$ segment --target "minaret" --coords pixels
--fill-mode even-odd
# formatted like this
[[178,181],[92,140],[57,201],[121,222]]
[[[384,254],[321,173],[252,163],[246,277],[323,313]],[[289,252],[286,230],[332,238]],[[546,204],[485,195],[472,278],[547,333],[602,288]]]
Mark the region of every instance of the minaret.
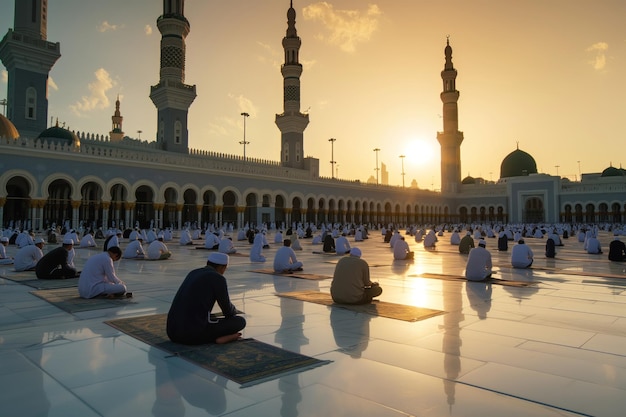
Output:
[[303,133],[309,122],[308,114],[300,113],[300,76],[302,72],[302,66],[299,62],[299,52],[301,41],[297,34],[295,23],[296,13],[291,0],[287,14],[288,22],[288,28],[282,42],[285,55],[285,61],[281,68],[284,88],[284,113],[276,115],[275,122],[281,132],[281,162],[283,166],[302,169],[304,165],[303,151]]
[[157,136],[156,140],[164,150],[183,153],[188,153],[188,110],[196,96],[196,85],[185,85],[185,39],[190,31],[190,25],[184,14],[184,0],[163,0],[163,14],[157,20],[157,26],[162,36],[160,48],[160,80],[158,84],[151,87],[150,97],[158,111]]
[[441,77],[443,81],[443,90],[440,96],[443,103],[443,132],[437,132],[437,138],[441,147],[441,189],[442,193],[456,193],[461,182],[461,169],[460,146],[463,140],[463,132],[458,131],[458,101],[460,93],[456,89],[455,84],[457,73],[453,66],[452,59],[452,49],[449,44],[448,38],[445,50],[445,64],[444,69],[441,73]]
[[119,142],[123,139],[124,135],[122,128],[123,117],[121,116],[119,94],[116,100],[116,109],[112,118],[112,130],[110,133],[110,142]]
[[14,29],[10,29],[0,43],[0,59],[8,71],[8,89],[7,93],[8,105],[7,117],[14,125],[22,137],[36,137],[47,128],[48,108],[48,77],[51,69],[60,56],[60,43],[47,42],[47,13],[48,9],[47,0],[15,0]]

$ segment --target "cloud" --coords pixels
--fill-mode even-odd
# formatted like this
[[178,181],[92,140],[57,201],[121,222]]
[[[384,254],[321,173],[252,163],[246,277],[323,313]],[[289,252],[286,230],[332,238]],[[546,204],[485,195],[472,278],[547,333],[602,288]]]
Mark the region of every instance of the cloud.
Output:
[[104,109],[108,107],[110,103],[106,94],[115,84],[106,70],[100,67],[94,74],[96,79],[88,85],[89,92],[89,96],[83,96],[80,101],[73,105],[70,105],[70,109],[78,116],[82,116],[83,113],[98,109]]
[[258,110],[251,100],[241,95],[237,96],[233,95],[234,94],[229,94],[229,98],[230,98],[236,102],[238,109],[239,113],[245,112],[249,114],[250,116],[254,117],[258,114]]
[[586,51],[595,54],[594,58],[588,62],[593,66],[594,69],[599,70],[605,69],[606,65],[606,52],[608,49],[608,44],[605,42],[597,42],[586,49]]
[[352,10],[344,10],[334,9],[333,5],[324,1],[312,4],[303,8],[303,17],[307,20],[320,21],[327,31],[327,35],[320,34],[316,37],[332,45],[338,46],[343,50],[347,52],[355,52],[357,44],[369,41],[373,33],[377,30],[379,23],[379,18],[382,13],[377,5],[369,5],[366,11]]
[[152,34],[153,30],[151,26],[152,25],[145,25],[144,29],[144,33],[148,36],[150,36]]
[[111,24],[107,21],[103,21],[98,28],[98,31],[102,33],[109,31],[114,31],[118,29],[118,26],[116,25]]
[[58,86],[51,76],[49,76],[48,79],[48,87],[56,91],[58,91],[59,90]]

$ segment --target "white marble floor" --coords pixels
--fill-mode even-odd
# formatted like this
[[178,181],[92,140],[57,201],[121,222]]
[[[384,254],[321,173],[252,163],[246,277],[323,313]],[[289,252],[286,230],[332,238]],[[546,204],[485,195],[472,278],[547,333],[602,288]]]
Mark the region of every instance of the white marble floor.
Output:
[[[509,252],[497,253],[495,239],[488,239],[499,279],[537,281],[537,286],[523,288],[418,277],[421,273],[463,274],[466,257],[449,244],[449,234],[442,236],[436,250],[427,250],[407,237],[416,254],[415,262],[393,261],[391,251],[377,232],[372,232],[368,240],[358,244],[371,267],[371,274],[385,288],[380,300],[443,310],[446,314],[415,322],[368,316],[341,309],[277,297],[275,293],[309,288],[329,292],[330,280],[313,281],[253,273],[251,269],[270,268],[276,246],[266,251],[267,264],[252,264],[247,257],[233,257],[226,273],[233,303],[244,312],[248,323],[243,336],[332,362],[320,367],[285,376],[246,388],[145,344],[106,325],[105,320],[166,312],[173,296],[188,270],[204,265],[208,252],[170,244],[174,258],[161,262],[121,260],[116,268],[134,294],[133,305],[69,314],[30,293],[34,288],[0,278],[0,416],[240,416],[526,416],[624,416],[626,401],[626,265],[610,263],[604,255],[585,255],[581,243],[569,238],[554,259],[545,259],[542,240],[526,239],[537,255],[533,270],[512,270],[508,265]],[[297,255],[304,262],[305,272],[332,275],[336,257],[314,254],[310,241],[302,240],[304,250]],[[78,267],[94,250],[77,249]],[[235,242],[240,252],[249,253],[248,242]],[[606,253],[611,236],[604,233],[601,238]],[[11,276],[10,267],[0,267],[0,275]]]

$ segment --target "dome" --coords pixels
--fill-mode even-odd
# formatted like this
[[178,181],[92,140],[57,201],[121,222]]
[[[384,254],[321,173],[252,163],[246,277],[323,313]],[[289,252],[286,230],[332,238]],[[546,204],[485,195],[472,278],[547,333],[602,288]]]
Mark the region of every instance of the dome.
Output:
[[80,140],[76,134],[64,128],[58,126],[58,122],[57,125],[49,128],[42,132],[38,137],[38,139],[59,145],[66,145],[80,147]]
[[602,172],[601,177],[607,177],[626,176],[626,170],[625,170],[621,168],[616,168],[611,166],[607,168]]
[[0,138],[4,138],[16,140],[19,136],[19,133],[11,121],[4,116],[0,114]]
[[520,176],[525,176],[537,173],[536,163],[533,157],[529,154],[523,151],[518,148],[505,157],[501,164],[500,178],[504,178]]
[[467,176],[460,182],[463,184],[475,184],[476,182],[475,178],[471,177],[472,176]]

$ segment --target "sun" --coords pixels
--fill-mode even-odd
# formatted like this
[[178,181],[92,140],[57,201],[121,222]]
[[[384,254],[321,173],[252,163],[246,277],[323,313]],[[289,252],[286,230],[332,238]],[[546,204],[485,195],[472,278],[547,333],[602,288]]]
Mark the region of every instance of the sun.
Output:
[[407,142],[405,149],[405,154],[407,162],[412,162],[416,164],[426,164],[431,163],[436,155],[435,145],[426,140],[420,139],[412,139]]

